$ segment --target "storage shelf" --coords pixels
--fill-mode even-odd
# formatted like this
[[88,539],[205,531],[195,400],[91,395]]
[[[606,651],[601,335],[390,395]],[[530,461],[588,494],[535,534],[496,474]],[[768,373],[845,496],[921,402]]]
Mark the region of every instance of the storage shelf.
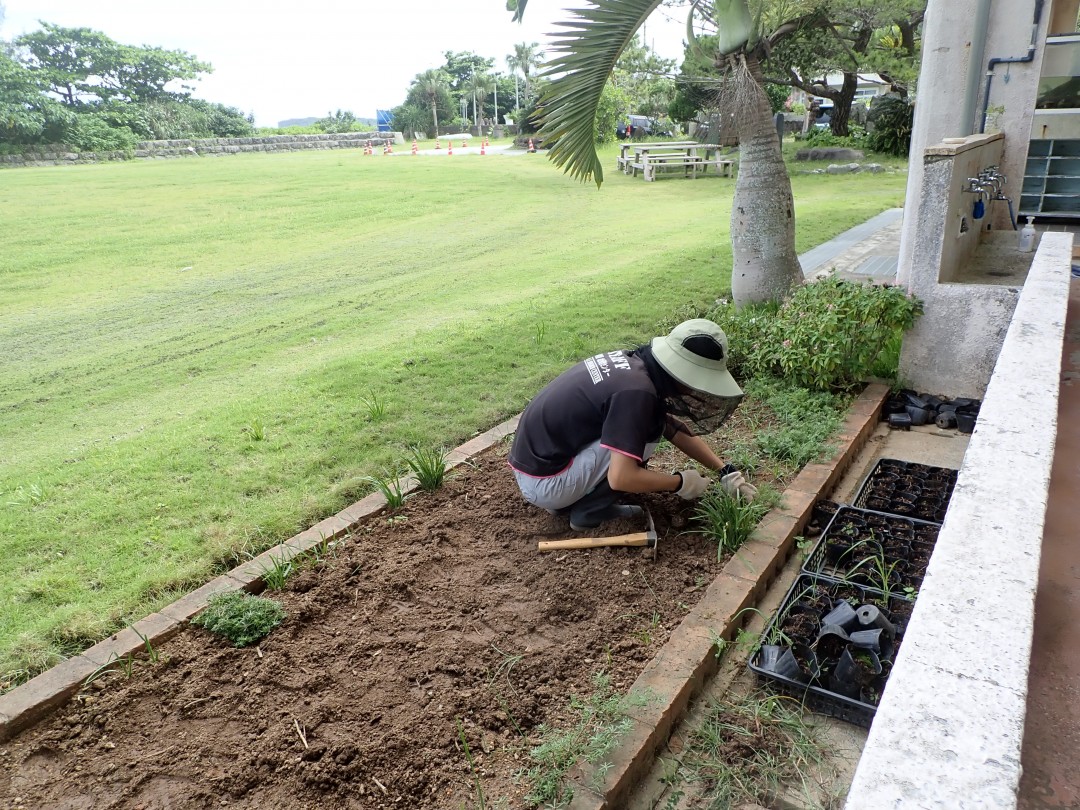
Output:
[[1080,139],[1053,139],[1049,140],[1031,140],[1021,192],[1018,216],[1080,218]]

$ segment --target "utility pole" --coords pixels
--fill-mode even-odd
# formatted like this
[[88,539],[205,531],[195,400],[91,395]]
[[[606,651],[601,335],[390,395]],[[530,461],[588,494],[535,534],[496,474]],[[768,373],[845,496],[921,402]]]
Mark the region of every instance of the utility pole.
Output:
[[498,127],[498,119],[499,115],[498,106],[498,81],[500,77],[500,73],[494,73],[494,125]]

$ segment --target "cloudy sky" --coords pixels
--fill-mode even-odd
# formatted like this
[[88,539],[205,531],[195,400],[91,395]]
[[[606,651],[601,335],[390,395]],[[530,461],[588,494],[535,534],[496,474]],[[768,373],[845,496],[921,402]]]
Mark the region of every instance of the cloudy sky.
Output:
[[[519,42],[549,43],[557,22],[567,18],[564,8],[583,5],[582,0],[530,0],[524,24],[512,23],[503,0],[354,0],[296,0],[287,4],[268,0],[179,0],[163,3],[129,0],[1,0],[7,11],[0,38],[8,39],[39,28],[38,20],[69,27],[91,27],[122,43],[184,50],[213,65],[214,72],[203,79],[194,95],[254,113],[258,126],[274,126],[282,119],[324,115],[336,109],[347,109],[362,117],[374,117],[376,109],[394,107],[402,102],[415,74],[444,63],[445,51],[469,51],[495,59],[495,70],[506,71],[505,58]],[[648,22],[644,35],[662,57],[680,57],[684,16],[659,9]]]

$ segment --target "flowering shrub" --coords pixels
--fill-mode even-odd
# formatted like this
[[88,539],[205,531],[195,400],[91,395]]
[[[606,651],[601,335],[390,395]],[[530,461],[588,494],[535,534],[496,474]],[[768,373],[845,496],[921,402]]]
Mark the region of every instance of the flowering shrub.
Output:
[[844,390],[858,384],[875,372],[875,366],[884,348],[895,344],[901,334],[910,328],[923,310],[922,302],[895,286],[850,282],[832,277],[799,287],[782,306],[746,307],[738,311],[730,304],[723,303],[709,316],[728,332],[732,356],[730,362],[742,377],[775,375],[801,387],[824,391]]

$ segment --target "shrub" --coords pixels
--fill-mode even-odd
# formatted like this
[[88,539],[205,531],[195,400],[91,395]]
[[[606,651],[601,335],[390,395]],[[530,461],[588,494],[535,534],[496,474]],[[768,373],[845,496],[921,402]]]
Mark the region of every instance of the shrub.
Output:
[[285,619],[285,612],[279,603],[267,598],[253,596],[242,591],[233,591],[213,596],[205,610],[193,619],[192,623],[224,637],[237,647],[247,646],[265,637]]
[[110,127],[108,123],[94,114],[80,114],[68,135],[69,144],[79,151],[99,152],[118,151],[133,151],[138,139],[131,129],[125,126],[119,127]]
[[869,147],[875,151],[905,157],[909,154],[913,124],[913,106],[903,99],[896,97],[886,97],[879,102],[875,101],[868,115],[868,124],[874,127],[868,138]]
[[820,391],[843,390],[856,385],[880,368],[879,356],[886,347],[894,344],[896,336],[910,328],[923,310],[922,302],[895,286],[849,282],[831,276],[826,279],[799,287],[781,307],[747,307],[737,312],[731,304],[725,304],[709,315],[728,332],[732,347],[732,358],[744,377],[772,374],[798,386]]
[[807,147],[836,147],[860,149],[869,147],[868,135],[863,128],[855,124],[849,124],[849,136],[837,136],[828,129],[811,129],[802,140]]

